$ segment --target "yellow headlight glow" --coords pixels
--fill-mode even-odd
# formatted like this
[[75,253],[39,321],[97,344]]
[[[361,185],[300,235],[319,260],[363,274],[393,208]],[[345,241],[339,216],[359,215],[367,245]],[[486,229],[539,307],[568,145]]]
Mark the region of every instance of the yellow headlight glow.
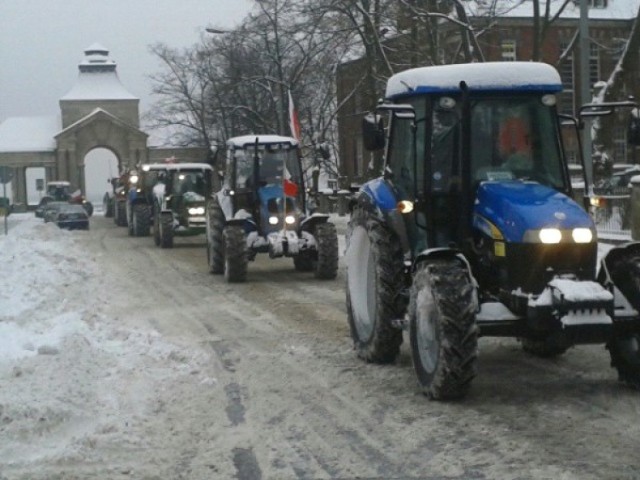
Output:
[[593,234],[590,228],[574,228],[572,234],[573,240],[577,243],[590,243],[593,239]]
[[547,244],[556,244],[560,242],[562,237],[560,230],[553,228],[542,228],[539,233],[539,238],[542,243]]
[[398,202],[397,206],[397,210],[401,213],[403,213],[403,214],[412,212],[414,208],[414,206],[413,202],[405,200]]

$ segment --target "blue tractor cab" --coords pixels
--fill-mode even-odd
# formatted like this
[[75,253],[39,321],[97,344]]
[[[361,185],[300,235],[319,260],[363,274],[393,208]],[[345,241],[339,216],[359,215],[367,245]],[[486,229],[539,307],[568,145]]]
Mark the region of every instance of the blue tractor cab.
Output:
[[296,271],[314,271],[316,277],[322,279],[332,279],[336,277],[338,264],[338,246],[336,230],[328,215],[307,212],[305,191],[298,143],[294,138],[275,135],[248,135],[229,139],[227,143],[227,155],[224,169],[220,172],[223,179],[222,186],[207,203],[207,248],[210,270],[216,274],[224,273],[226,279],[232,282],[245,281],[248,261],[253,261],[258,253],[268,253],[270,258],[292,257]]
[[[494,62],[417,68],[396,74],[388,80],[385,102],[363,120],[363,136],[367,149],[385,149],[385,174],[363,185],[353,201],[347,241],[347,308],[352,337],[358,354],[368,361],[389,362],[396,358],[402,339],[401,328],[408,328],[415,371],[424,393],[437,400],[465,396],[476,371],[478,337],[485,335],[517,337],[527,351],[540,356],[558,356],[576,343],[605,343],[622,380],[640,386],[640,359],[637,348],[640,331],[640,302],[619,294],[621,264],[640,266],[637,246],[628,247],[606,274],[596,278],[597,240],[594,223],[584,207],[573,199],[556,102],[562,87],[558,72],[548,64],[529,62]],[[386,127],[382,113],[389,115]]]

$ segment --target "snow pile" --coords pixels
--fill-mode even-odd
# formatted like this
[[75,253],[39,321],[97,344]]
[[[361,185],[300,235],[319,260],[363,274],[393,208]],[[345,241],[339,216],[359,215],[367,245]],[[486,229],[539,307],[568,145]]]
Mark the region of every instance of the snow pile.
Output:
[[0,236],[0,258],[3,264],[0,279],[0,437],[0,479],[9,470],[28,473],[33,463],[82,462],[90,458],[96,444],[104,441],[140,446],[140,434],[132,434],[130,426],[158,409],[158,389],[170,389],[177,402],[181,390],[204,384],[216,387],[217,381],[210,371],[211,358],[205,350],[187,349],[172,343],[138,320],[140,312],[130,309],[130,313],[115,312],[107,296],[119,287],[100,271],[94,255],[81,240],[90,232],[60,230],[52,223],[45,224],[30,213],[9,216],[9,234]]

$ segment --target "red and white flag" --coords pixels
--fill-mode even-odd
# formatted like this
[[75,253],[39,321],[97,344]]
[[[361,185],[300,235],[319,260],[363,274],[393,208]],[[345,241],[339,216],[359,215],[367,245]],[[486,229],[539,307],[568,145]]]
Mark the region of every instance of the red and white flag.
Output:
[[300,143],[301,137],[301,130],[298,115],[294,105],[290,90],[288,90],[289,117],[290,128],[292,136]]

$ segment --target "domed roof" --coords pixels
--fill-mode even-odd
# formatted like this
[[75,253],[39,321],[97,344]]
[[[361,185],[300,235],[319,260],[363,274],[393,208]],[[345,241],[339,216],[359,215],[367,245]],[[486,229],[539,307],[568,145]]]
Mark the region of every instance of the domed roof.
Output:
[[84,50],[85,56],[78,65],[79,75],[76,83],[68,93],[61,98],[61,100],[96,100],[103,99],[107,100],[118,99],[137,99],[137,97],[130,93],[121,83],[116,71],[117,63],[109,58],[109,50],[100,44],[95,43]]

